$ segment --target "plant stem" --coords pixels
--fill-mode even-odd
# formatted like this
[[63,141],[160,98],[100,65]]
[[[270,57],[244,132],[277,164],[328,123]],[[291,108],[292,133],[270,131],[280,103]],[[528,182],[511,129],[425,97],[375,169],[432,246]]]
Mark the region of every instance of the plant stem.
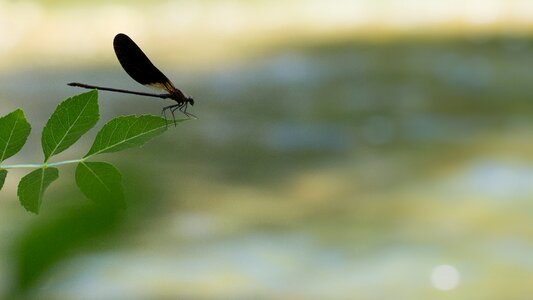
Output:
[[6,169],[25,168],[35,168],[35,169],[39,168],[43,168],[62,165],[69,164],[77,163],[85,161],[88,158],[81,158],[83,159],[69,160],[52,163],[36,164],[26,164],[6,165],[0,165],[0,169]]
[[48,166],[55,166],[67,164],[77,163],[85,161],[86,158],[81,158],[83,159],[70,160],[57,162],[55,163],[50,163],[46,165]]

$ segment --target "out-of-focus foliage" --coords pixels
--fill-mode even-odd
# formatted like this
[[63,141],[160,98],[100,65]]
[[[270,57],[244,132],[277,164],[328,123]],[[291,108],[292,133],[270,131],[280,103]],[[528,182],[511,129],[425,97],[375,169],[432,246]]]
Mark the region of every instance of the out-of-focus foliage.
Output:
[[[15,261],[16,283],[12,290],[13,296],[23,294],[39,280],[56,264],[89,247],[95,247],[95,241],[106,235],[112,234],[112,231],[122,219],[117,210],[109,209],[104,209],[100,206],[75,205],[70,208],[60,210],[35,221],[34,225],[21,234],[17,241],[12,253]],[[73,202],[77,199],[69,199]]]

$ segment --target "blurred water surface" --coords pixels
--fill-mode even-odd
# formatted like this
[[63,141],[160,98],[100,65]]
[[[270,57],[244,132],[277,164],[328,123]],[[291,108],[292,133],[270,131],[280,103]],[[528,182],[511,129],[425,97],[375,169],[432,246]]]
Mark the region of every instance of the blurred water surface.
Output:
[[[142,148],[103,157],[122,169],[130,207],[108,231],[87,233],[87,243],[76,244],[76,251],[65,252],[30,291],[30,298],[42,299],[418,299],[526,298],[532,294],[532,203],[533,187],[532,98],[533,40],[525,34],[498,34],[449,38],[411,37],[381,42],[344,39],[337,41],[286,43],[242,61],[195,69],[153,58],[175,84],[194,97],[197,104],[190,110],[200,118],[183,123]],[[123,72],[115,61],[88,67],[29,67],[0,73],[0,113],[23,107],[34,129],[26,149],[8,162],[38,162],[41,158],[39,145],[40,129],[59,100],[81,91],[65,86],[67,82],[76,81],[143,90]],[[15,198],[17,180],[24,172],[11,172],[1,196],[0,225],[0,290],[6,293],[17,278],[13,270],[13,245],[50,221],[60,229],[71,206],[84,205],[83,197],[75,188],[71,169],[67,166],[46,197],[40,217],[26,215]],[[100,92],[102,123],[119,114],[159,114],[163,101]],[[80,144],[57,158],[74,159],[89,147],[95,129]]]

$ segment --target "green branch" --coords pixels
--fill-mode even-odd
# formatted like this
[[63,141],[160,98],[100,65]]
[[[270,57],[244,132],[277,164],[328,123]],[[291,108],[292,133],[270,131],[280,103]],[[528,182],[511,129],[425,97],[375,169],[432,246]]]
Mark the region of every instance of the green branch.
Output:
[[[3,161],[19,152],[26,142],[31,130],[31,126],[26,120],[24,114],[20,109],[0,118],[0,190],[10,169],[36,169],[22,178],[19,184],[17,193],[21,204],[29,211],[35,213],[39,212],[44,194],[49,185],[59,178],[59,170],[53,167],[71,164],[77,164],[76,173],[76,181],[77,185],[85,196],[97,204],[117,208],[125,207],[125,202],[121,174],[113,165],[102,162],[87,162],[87,160],[104,153],[110,153],[144,145],[148,141],[168,130],[167,120],[161,117],[149,115],[135,116],[119,116],[106,123],[98,133],[90,149],[83,158],[49,163],[50,158],[68,149],[74,144],[86,133],[95,126],[99,119],[98,91],[94,90],[90,92],[71,97],[59,104],[55,111],[49,119],[42,132],[41,142],[44,156],[44,162],[35,164],[24,164],[2,165]],[[181,119],[174,122],[180,122],[187,119]]]
[[72,160],[69,160],[52,163],[34,164],[24,164],[4,165],[0,165],[0,169],[5,169],[5,170],[9,169],[26,168],[36,169],[37,168],[44,168],[63,165],[69,164],[78,163],[82,162],[89,158],[89,157],[85,158]]

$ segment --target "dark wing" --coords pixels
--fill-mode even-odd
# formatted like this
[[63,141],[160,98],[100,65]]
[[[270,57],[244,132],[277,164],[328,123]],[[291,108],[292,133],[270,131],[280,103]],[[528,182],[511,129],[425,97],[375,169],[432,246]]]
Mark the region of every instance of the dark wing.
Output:
[[169,79],[158,69],[157,69],[143,52],[135,43],[133,40],[123,33],[118,33],[114,39],[113,44],[116,55],[122,67],[128,74],[131,77],[136,81],[142,84],[166,90],[170,93],[176,89]]

